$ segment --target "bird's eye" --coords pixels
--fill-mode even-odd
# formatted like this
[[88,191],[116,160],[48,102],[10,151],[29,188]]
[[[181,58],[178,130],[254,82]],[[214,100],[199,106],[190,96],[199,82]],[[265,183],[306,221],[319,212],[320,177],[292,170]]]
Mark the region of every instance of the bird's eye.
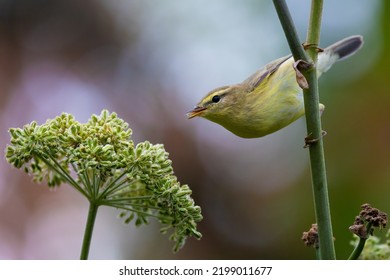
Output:
[[212,102],[217,103],[220,101],[221,97],[218,95],[214,95],[212,98]]

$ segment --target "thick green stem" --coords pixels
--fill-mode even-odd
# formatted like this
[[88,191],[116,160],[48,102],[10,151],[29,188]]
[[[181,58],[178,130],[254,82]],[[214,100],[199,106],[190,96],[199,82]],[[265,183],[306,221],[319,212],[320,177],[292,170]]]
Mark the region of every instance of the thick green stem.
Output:
[[[315,67],[308,71],[306,76],[309,85],[309,89],[303,91],[304,95],[306,118],[308,135],[312,135],[312,139],[319,139],[309,147],[312,175],[312,180],[318,229],[320,250],[321,259],[336,259],[334,244],[329,202],[328,190],[326,172],[324,150],[323,146],[321,122],[319,108],[319,97],[317,72]],[[310,18],[306,44],[314,47],[307,49],[313,61],[317,61],[317,47],[319,43],[322,14],[323,0],[312,0]]]
[[318,141],[311,143],[309,147],[310,161],[311,165],[312,181],[314,200],[315,204],[316,220],[318,227],[320,253],[321,259],[335,259],[335,251],[334,247],[328,194],[326,172],[322,136],[322,132],[318,107],[319,102],[318,95],[317,76],[315,71],[311,71],[311,74],[309,71],[307,78],[310,90],[304,90],[305,109],[308,135],[312,139],[318,139]]
[[90,202],[88,215],[84,236],[81,253],[80,256],[80,260],[87,260],[88,258],[89,252],[92,236],[94,225],[96,218],[99,205],[93,202]]
[[286,2],[283,0],[273,0],[274,5],[284,32],[291,51],[295,61],[300,60],[309,61],[308,57],[301,44],[294,24],[288,9]]
[[[321,120],[319,110],[319,102],[318,83],[315,65],[312,68],[300,70],[307,80],[308,85],[308,89],[303,89],[308,137],[311,141],[309,147],[313,192],[315,206],[316,222],[318,226],[319,246],[319,259],[335,259],[335,253],[329,203],[325,163],[322,136]],[[284,0],[274,0],[274,4],[295,60],[309,61],[307,55],[301,55],[305,52],[301,45],[286,4]],[[306,43],[310,50],[308,50],[312,61],[317,61],[317,49],[320,33],[322,6],[322,0],[313,0],[312,2],[307,42]]]

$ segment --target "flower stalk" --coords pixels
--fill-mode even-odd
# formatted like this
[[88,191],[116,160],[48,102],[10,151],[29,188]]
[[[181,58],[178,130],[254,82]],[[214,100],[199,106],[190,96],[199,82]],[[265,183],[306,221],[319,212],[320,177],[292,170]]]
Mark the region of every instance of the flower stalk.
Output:
[[88,258],[93,231],[96,218],[98,209],[98,205],[90,201],[88,215],[85,229],[81,252],[80,256],[80,260],[87,260]]
[[309,149],[310,160],[312,179],[312,185],[314,200],[319,242],[319,259],[336,259],[335,253],[329,203],[323,143],[323,133],[321,123],[319,108],[319,98],[318,83],[315,63],[317,60],[321,21],[322,9],[322,0],[312,0],[311,10],[307,37],[305,45],[307,49],[306,53],[300,42],[287,6],[284,0],[274,0],[274,5],[278,15],[296,64],[297,79],[303,90],[308,137],[305,139],[306,145]]

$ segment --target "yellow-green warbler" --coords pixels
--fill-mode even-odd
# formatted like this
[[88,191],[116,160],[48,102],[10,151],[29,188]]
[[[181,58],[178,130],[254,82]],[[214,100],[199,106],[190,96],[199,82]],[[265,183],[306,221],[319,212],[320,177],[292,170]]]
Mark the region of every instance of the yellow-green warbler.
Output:
[[[261,137],[274,132],[288,125],[300,117],[304,114],[303,92],[296,80],[296,73],[293,68],[294,58],[290,55],[271,62],[241,83],[229,86],[220,87],[211,91],[198,103],[194,109],[187,113],[188,118],[199,116],[219,124],[238,136],[245,138],[252,138]],[[324,49],[318,56],[318,60],[316,65],[318,77],[329,69],[335,62],[354,54],[363,44],[363,37],[358,35],[346,38]],[[324,108],[323,104],[319,104],[321,112]]]

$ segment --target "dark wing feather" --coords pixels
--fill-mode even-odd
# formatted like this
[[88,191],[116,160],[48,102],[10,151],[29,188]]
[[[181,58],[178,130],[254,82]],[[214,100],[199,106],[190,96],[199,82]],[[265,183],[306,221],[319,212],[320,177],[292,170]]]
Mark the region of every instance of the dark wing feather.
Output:
[[271,62],[256,72],[244,81],[241,83],[248,85],[249,92],[250,91],[251,91],[259,85],[264,79],[268,77],[278,69],[284,62],[290,58],[291,58],[291,55],[290,55],[278,59]]

